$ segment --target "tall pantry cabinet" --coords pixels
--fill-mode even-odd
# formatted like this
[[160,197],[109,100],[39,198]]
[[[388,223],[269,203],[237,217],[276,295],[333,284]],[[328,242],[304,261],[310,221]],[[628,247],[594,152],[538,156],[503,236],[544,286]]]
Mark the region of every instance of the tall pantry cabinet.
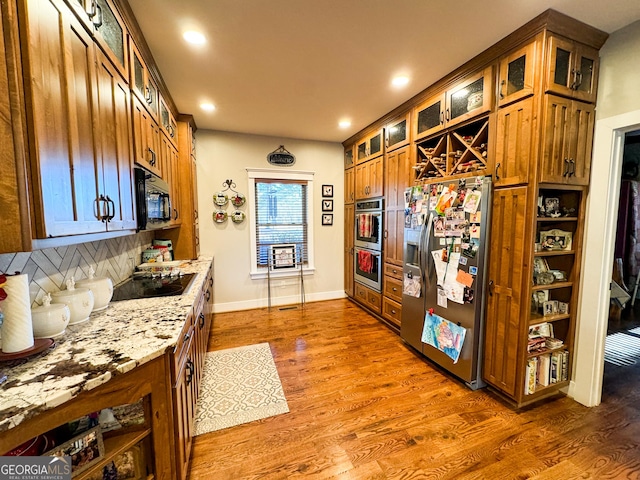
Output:
[[[384,278],[381,318],[393,326],[401,323],[402,279],[402,224],[404,201],[399,194],[406,186],[478,175],[491,175],[493,188],[485,309],[482,375],[488,386],[518,408],[558,393],[571,379],[577,316],[584,216],[589,183],[598,69],[598,53],[608,34],[549,9],[344,143],[355,146],[356,168],[356,200],[369,192],[358,188],[358,159],[371,163],[371,152],[379,145],[374,132],[385,132],[383,191],[385,204]],[[412,134],[402,139],[403,128]]]

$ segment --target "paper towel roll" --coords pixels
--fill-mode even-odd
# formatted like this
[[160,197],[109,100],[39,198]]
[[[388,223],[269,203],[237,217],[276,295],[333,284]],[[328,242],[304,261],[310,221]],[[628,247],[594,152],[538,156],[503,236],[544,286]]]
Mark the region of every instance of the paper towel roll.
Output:
[[7,353],[13,353],[28,349],[34,346],[28,279],[28,275],[23,274],[19,275],[7,276],[7,281],[3,288],[8,296],[2,303],[2,308],[4,315],[4,320],[2,326],[2,352]]

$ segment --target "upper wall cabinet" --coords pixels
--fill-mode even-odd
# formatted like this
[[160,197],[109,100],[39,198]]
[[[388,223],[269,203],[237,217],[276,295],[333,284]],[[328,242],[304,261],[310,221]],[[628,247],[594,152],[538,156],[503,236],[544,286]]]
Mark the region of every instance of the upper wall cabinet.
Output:
[[391,151],[409,144],[410,140],[410,130],[411,112],[407,112],[406,114],[390,122],[385,128],[385,143],[386,151]]
[[492,67],[488,67],[480,72],[467,78],[463,81],[444,92],[429,99],[414,109],[414,140],[420,139],[485,112],[490,111],[493,88],[493,81]]
[[[127,88],[117,72],[104,70],[102,61],[88,32],[61,0],[29,0],[24,3],[27,17],[25,36],[29,48],[23,51],[28,107],[30,113],[29,137],[32,178],[38,182],[32,186],[36,232],[36,238],[103,232],[111,229],[110,221],[118,217],[113,225],[115,229],[131,228],[132,202],[130,146],[126,137],[129,133]],[[121,128],[122,142],[112,151],[110,135],[117,136],[116,125]],[[123,185],[118,181],[122,173]],[[119,193],[120,185],[125,189]]]
[[178,136],[177,128],[177,124],[174,116],[171,111],[168,107],[166,102],[162,95],[160,95],[159,98],[160,115],[159,118],[161,127],[168,138],[173,145],[177,147],[178,143],[177,134]]
[[128,59],[126,42],[127,36],[127,31],[124,23],[115,6],[111,0],[65,0],[78,17],[88,28],[104,52],[113,63],[124,78],[128,80]]
[[593,103],[596,97],[598,71],[599,63],[598,50],[574,41],[551,35],[548,44],[549,66],[546,79],[546,91],[555,93],[572,98]]
[[539,48],[537,41],[533,41],[500,59],[499,70],[499,80],[498,105],[501,107],[534,94],[534,88],[535,72],[537,61],[536,54]]
[[344,155],[344,168],[346,169],[350,168],[354,166],[354,146],[352,145],[350,146],[345,148]]
[[383,154],[383,129],[380,129],[357,142],[356,147],[356,165],[361,163],[379,156]]
[[157,120],[159,111],[158,105],[159,99],[158,90],[150,75],[149,70],[138,49],[130,38],[129,42],[130,52],[130,83],[132,91],[147,109],[153,118]]

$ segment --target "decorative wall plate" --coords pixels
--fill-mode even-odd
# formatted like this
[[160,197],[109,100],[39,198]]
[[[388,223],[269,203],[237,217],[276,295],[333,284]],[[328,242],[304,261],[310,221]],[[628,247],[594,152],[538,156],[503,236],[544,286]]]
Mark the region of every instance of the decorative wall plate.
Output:
[[228,215],[226,211],[220,210],[216,210],[213,214],[213,220],[217,223],[224,223],[227,219]]
[[245,220],[246,216],[244,212],[237,210],[231,214],[231,218],[234,223],[241,223]]
[[244,195],[240,193],[234,193],[231,197],[231,203],[236,207],[238,207],[243,206],[246,200]]
[[219,193],[214,194],[213,198],[214,204],[221,207],[227,205],[229,199],[227,195],[226,194],[222,192],[217,192]]

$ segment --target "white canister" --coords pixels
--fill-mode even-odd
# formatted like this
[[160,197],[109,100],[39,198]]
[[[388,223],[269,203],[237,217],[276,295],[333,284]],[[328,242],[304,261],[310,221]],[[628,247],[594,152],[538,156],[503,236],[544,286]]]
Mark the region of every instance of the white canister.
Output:
[[63,334],[70,320],[70,310],[68,306],[62,303],[56,304],[51,304],[51,294],[46,294],[43,298],[43,305],[31,308],[33,331],[34,338],[50,338],[59,336]]
[[89,289],[93,293],[94,301],[93,312],[100,311],[106,309],[113,295],[113,281],[108,277],[94,277],[94,272],[93,268],[90,268],[88,278],[79,280],[76,282],[76,286]]
[[19,275],[6,276],[6,282],[3,287],[7,296],[3,303],[2,307],[4,316],[2,327],[2,353],[14,353],[33,348],[34,344],[30,303],[28,277],[26,274],[17,274]]
[[94,296],[90,289],[86,288],[75,288],[75,282],[73,277],[66,281],[67,289],[57,292],[51,293],[54,303],[65,303],[69,308],[71,316],[69,325],[74,325],[88,320],[94,304]]

